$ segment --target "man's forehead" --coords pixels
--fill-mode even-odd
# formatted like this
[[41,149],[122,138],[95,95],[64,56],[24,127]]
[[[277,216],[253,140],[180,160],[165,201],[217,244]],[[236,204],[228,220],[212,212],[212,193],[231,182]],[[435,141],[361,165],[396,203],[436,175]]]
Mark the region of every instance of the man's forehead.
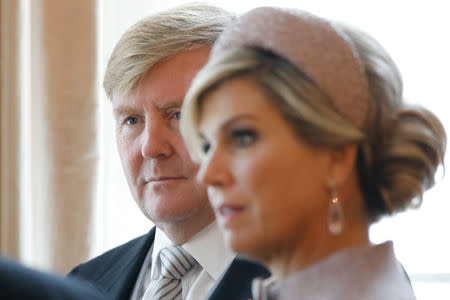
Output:
[[155,94],[155,96],[166,95],[176,95],[183,99],[193,79],[200,69],[206,64],[209,53],[209,48],[198,48],[193,50],[184,50],[161,61],[148,70],[142,80],[136,88],[143,90],[148,94]]
[[111,98],[114,110],[128,108],[145,110],[156,109],[163,110],[175,107],[181,107],[183,100],[191,82],[195,75],[207,61],[210,49],[209,47],[201,47],[196,49],[184,50],[179,52],[161,61],[150,68],[136,86],[126,93],[121,95],[115,95]]

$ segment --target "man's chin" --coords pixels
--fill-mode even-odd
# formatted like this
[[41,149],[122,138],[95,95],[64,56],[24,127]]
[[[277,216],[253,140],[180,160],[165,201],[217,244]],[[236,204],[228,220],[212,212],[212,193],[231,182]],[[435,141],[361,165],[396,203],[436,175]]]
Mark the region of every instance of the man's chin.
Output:
[[200,210],[197,208],[192,208],[189,210],[187,209],[182,211],[168,210],[147,210],[143,213],[159,228],[165,228],[170,227],[176,230],[184,231],[192,229],[195,227],[199,227],[199,230],[211,223],[215,219],[212,211]]
[[179,207],[171,209],[167,207],[161,208],[154,207],[150,208],[143,209],[144,214],[156,225],[159,224],[174,224],[187,221],[195,215],[195,209],[190,209],[182,210],[181,211]]

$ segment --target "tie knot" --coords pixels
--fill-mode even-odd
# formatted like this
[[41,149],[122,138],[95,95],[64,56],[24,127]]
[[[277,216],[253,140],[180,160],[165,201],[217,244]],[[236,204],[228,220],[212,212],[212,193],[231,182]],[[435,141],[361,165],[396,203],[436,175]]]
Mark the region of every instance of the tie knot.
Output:
[[180,279],[193,267],[196,262],[194,258],[185,250],[180,246],[173,246],[164,248],[160,251],[161,271],[163,277],[174,279]]

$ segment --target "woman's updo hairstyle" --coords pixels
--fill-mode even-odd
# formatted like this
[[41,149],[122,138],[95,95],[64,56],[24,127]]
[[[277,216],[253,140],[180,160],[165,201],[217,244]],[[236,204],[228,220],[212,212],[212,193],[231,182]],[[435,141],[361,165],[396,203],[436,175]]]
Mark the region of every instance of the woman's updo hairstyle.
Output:
[[[446,146],[446,135],[442,124],[434,114],[422,107],[406,105],[403,100],[403,91],[401,75],[392,59],[380,44],[371,37],[363,32],[347,25],[341,24],[336,24],[350,39],[354,45],[363,64],[371,97],[366,121],[363,128],[365,139],[360,148],[359,170],[361,183],[370,217],[374,220],[386,213],[400,212],[409,207],[416,207],[421,204],[423,192],[433,186],[435,182],[434,177],[439,164],[443,164],[443,160]],[[385,207],[376,201],[379,196],[382,200]]]
[[273,105],[289,123],[295,133],[314,146],[337,148],[352,144],[358,144],[357,166],[360,184],[370,221],[374,221],[383,215],[402,211],[408,207],[420,205],[423,192],[434,184],[434,177],[439,164],[443,163],[446,141],[445,133],[442,125],[435,115],[423,108],[406,106],[403,102],[401,76],[395,64],[379,43],[365,33],[343,24],[328,21],[303,11],[268,7],[262,7],[247,13],[221,35],[213,48],[209,62],[198,74],[192,83],[184,101],[181,123],[181,130],[189,151],[194,160],[200,161],[202,157],[201,144],[198,134],[198,125],[203,99],[208,92],[229,79],[244,76],[260,86],[269,95]]

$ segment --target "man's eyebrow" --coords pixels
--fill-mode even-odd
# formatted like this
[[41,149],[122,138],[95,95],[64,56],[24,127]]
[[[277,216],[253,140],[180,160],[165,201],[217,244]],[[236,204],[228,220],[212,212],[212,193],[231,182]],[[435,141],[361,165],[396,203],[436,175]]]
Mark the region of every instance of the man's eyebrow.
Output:
[[[117,117],[122,114],[140,114],[141,110],[131,107],[127,105],[119,105],[113,109],[114,116]],[[163,103],[157,105],[157,109],[160,111],[165,111],[169,109],[175,108],[179,108],[182,106],[183,100],[184,99],[177,99],[175,100],[174,100]]]
[[162,111],[173,108],[178,108],[182,106],[183,102],[184,99],[173,99],[175,100],[168,101],[164,103],[160,104],[157,105],[157,108]]
[[123,114],[138,114],[139,112],[138,110],[129,106],[123,105],[119,105],[121,106],[116,107],[113,109],[113,113],[116,118],[120,115]]

